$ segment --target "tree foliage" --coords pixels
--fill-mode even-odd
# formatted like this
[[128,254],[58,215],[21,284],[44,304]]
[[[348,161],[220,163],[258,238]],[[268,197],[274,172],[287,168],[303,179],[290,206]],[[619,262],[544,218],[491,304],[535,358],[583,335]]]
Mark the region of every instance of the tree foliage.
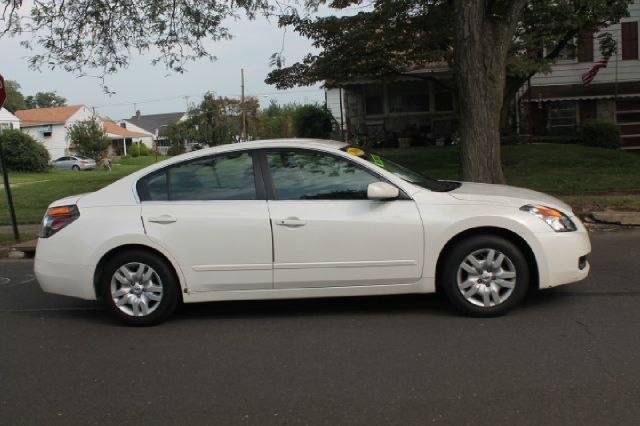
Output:
[[39,92],[32,96],[28,96],[25,98],[25,102],[28,109],[45,108],[55,107],[66,106],[66,98],[60,96],[55,92]]
[[13,113],[18,110],[26,109],[26,104],[24,95],[21,92],[21,88],[20,84],[15,81],[11,80],[5,80],[5,86],[7,95],[4,106],[9,112]]
[[79,122],[73,125],[69,131],[69,136],[71,143],[75,145],[76,149],[79,154],[99,161],[103,154],[108,150],[110,142],[103,127],[95,116],[87,120]]
[[[187,119],[169,126],[165,131],[165,135],[172,145],[186,143],[212,146],[231,143],[239,141],[242,127],[241,115],[242,111],[242,105],[240,100],[226,97],[217,97],[212,93],[207,93],[200,104],[196,107],[189,110]],[[248,135],[255,134],[255,119],[260,104],[256,98],[250,97],[245,99],[249,128]]]
[[103,74],[112,73],[129,65],[132,52],[145,53],[152,50],[157,53],[153,63],[162,62],[173,71],[182,72],[186,61],[203,57],[214,58],[205,46],[206,42],[227,39],[230,35],[223,22],[225,18],[233,18],[243,13],[249,16],[266,7],[266,1],[258,0],[197,1],[187,0],[123,0],[117,1],[95,0],[69,0],[65,1],[45,0],[33,2],[28,13],[22,10],[23,0],[0,0],[5,28],[0,28],[0,33],[17,34],[25,32],[32,34],[32,38],[23,44],[28,47],[41,47],[40,52],[30,57],[32,67],[55,67],[74,72],[81,73],[93,68]]
[[48,171],[50,157],[46,148],[29,135],[18,130],[11,129],[0,132],[0,143],[3,147],[6,163],[8,168],[16,171],[39,172]]
[[305,105],[296,109],[293,118],[293,126],[296,137],[305,138],[309,138],[330,139],[332,132],[332,127],[333,117],[331,113],[326,107],[317,105]]

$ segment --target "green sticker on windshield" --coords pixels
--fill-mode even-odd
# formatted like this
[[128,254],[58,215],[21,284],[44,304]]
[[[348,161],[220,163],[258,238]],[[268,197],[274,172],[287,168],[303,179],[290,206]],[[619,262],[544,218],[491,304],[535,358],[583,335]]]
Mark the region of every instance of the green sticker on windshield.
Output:
[[370,154],[371,157],[374,163],[375,164],[381,168],[385,168],[384,163],[381,158],[377,155],[373,154]]

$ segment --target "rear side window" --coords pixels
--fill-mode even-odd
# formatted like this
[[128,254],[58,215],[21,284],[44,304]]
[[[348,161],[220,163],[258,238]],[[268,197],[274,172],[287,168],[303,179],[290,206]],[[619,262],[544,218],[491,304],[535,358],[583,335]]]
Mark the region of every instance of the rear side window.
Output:
[[249,153],[243,152],[204,158],[174,165],[152,174],[140,180],[137,185],[138,191],[141,201],[168,201],[227,200],[257,200],[252,158]]

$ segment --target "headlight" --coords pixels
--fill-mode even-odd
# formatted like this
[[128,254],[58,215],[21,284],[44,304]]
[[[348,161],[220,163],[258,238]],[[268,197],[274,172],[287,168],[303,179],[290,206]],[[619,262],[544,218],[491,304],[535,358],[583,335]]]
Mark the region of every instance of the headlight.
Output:
[[520,210],[529,212],[540,218],[550,226],[555,232],[567,232],[576,231],[576,225],[563,213],[555,209],[539,205],[524,205]]

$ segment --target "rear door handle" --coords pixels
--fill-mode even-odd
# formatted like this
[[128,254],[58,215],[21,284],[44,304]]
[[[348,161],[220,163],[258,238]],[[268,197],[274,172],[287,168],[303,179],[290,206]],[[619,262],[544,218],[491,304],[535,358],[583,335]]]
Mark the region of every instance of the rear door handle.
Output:
[[295,228],[296,227],[301,227],[305,225],[306,225],[306,221],[300,219],[296,217],[291,217],[284,219],[280,219],[276,221],[276,224],[282,226]]
[[168,224],[176,222],[178,220],[174,217],[169,215],[163,215],[159,216],[151,217],[147,218],[148,222],[163,224]]

